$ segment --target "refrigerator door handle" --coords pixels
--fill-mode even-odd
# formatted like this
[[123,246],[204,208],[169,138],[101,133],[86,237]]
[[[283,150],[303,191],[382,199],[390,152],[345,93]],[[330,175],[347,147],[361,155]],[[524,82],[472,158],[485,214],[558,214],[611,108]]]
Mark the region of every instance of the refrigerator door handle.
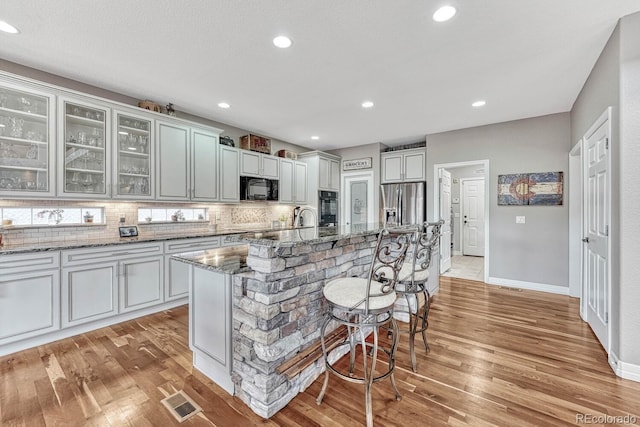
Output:
[[402,185],[398,185],[397,192],[398,197],[397,200],[397,216],[396,220],[398,226],[402,225],[404,213],[402,209]]

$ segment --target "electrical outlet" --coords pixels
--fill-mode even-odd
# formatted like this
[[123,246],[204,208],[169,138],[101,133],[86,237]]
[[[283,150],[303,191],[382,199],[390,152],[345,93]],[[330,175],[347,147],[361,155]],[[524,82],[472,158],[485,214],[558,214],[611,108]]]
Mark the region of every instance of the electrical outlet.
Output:
[[516,224],[525,224],[525,216],[516,216]]
[[220,211],[216,211],[215,214],[215,218],[216,220],[220,220],[221,218],[221,213]]

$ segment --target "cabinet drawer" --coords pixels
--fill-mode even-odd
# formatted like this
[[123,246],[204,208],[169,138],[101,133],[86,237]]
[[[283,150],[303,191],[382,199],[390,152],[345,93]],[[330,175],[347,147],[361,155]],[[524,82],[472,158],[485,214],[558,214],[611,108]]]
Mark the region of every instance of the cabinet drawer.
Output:
[[36,270],[51,269],[59,268],[60,264],[60,252],[56,251],[48,251],[42,252],[27,254],[5,255],[0,256],[0,277],[10,274],[14,274],[26,272],[31,272]]
[[62,266],[69,266],[98,262],[118,260],[124,258],[128,258],[144,256],[159,255],[163,254],[163,246],[161,241],[156,243],[146,244],[115,245],[94,249],[83,249],[62,251]]
[[168,241],[164,243],[164,252],[167,254],[188,252],[206,249],[215,248],[220,246],[221,238],[219,237],[215,237],[211,238],[203,238],[185,239],[173,241]]

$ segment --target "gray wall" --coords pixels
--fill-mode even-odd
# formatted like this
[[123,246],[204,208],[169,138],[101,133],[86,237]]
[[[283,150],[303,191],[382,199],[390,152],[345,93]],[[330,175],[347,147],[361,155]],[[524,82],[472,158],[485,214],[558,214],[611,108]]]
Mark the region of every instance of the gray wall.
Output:
[[[126,95],[110,91],[73,80],[4,60],[0,58],[0,70],[69,89],[99,97],[134,106],[137,106],[139,100]],[[239,137],[246,134],[251,133],[250,131],[198,116],[183,112],[177,110],[177,117],[225,130],[221,135],[226,135],[233,138],[237,148],[239,141]],[[297,153],[311,151],[310,149],[283,141],[271,138],[271,151],[274,155],[279,149],[286,149]],[[154,99],[153,94],[149,94],[149,99],[158,101]],[[268,137],[270,135],[262,135]]]
[[[374,202],[372,207],[374,208],[374,221],[379,222],[379,203],[380,192],[379,188],[381,180],[380,161],[380,152],[385,146],[379,142],[370,144],[347,148],[329,151],[329,153],[341,157],[342,161],[347,160],[362,159],[360,158],[372,157],[372,169],[360,170],[363,172],[373,170],[374,180]],[[341,176],[343,174],[341,162]]]
[[621,50],[620,143],[620,166],[619,170],[620,182],[619,189],[624,189],[624,194],[619,195],[620,259],[620,294],[619,298],[620,310],[620,349],[618,355],[622,361],[640,366],[640,287],[637,282],[640,277],[640,264],[637,259],[640,254],[640,189],[638,185],[640,178],[640,12],[621,19]]
[[[489,198],[490,254],[489,277],[494,278],[568,287],[568,208],[566,203],[561,206],[497,206],[497,177],[501,174],[560,171],[567,175],[568,165],[568,148],[570,144],[570,117],[568,113],[552,115],[454,131],[427,136],[427,162],[428,194],[433,194],[433,176],[434,164],[440,164],[488,159],[490,172],[488,185]],[[515,224],[516,215],[526,215],[526,225]],[[428,204],[428,219],[435,220],[433,202]]]

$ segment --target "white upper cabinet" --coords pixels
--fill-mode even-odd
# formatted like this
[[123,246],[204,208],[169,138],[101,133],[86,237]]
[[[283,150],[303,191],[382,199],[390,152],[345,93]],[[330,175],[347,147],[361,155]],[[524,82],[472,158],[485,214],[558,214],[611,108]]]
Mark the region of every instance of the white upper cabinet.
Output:
[[114,179],[112,197],[137,200],[154,198],[153,188],[154,167],[153,158],[154,124],[151,118],[128,111],[115,111],[113,120],[114,126],[114,142],[112,146],[113,150],[114,168],[113,175]]
[[307,164],[302,162],[281,158],[280,163],[279,196],[280,203],[287,203],[306,204],[308,199],[307,196]]
[[339,191],[340,185],[340,161],[335,159],[320,156],[318,160],[319,164],[319,190]]
[[111,110],[104,105],[80,99],[59,97],[59,131],[58,163],[60,170],[60,175],[58,179],[58,195],[63,197],[84,198],[110,198],[110,164],[111,158],[108,147],[110,139],[110,120]]
[[340,158],[320,151],[313,151],[297,155],[300,161],[306,163],[308,167],[307,172],[308,179],[307,202],[313,204],[319,190],[330,191],[340,191]]
[[220,195],[219,200],[226,202],[238,202],[240,198],[240,181],[239,176],[240,154],[238,149],[222,145],[219,148],[220,160],[219,158],[220,171],[219,175],[220,179]]
[[218,200],[218,134],[199,129],[192,128],[191,133],[191,200],[200,201],[214,201]]
[[175,123],[157,121],[157,135],[156,139],[157,155],[157,200],[183,200],[214,201],[218,200],[218,185],[217,181],[218,167],[217,157],[218,153],[218,134],[213,132],[189,127]]
[[240,167],[240,176],[252,176],[273,179],[279,179],[279,162],[277,157],[265,154],[245,150],[241,150]]
[[426,154],[424,148],[419,149],[402,150],[390,152],[381,153],[382,183],[409,182],[410,181],[426,181]]
[[157,148],[157,169],[156,173],[157,181],[157,199],[174,200],[189,200],[190,196],[190,129],[186,126],[165,122],[157,121],[156,150]]
[[50,197],[55,195],[55,125],[54,116],[55,102],[53,96],[27,86],[16,84],[9,80],[0,79],[0,197]]

